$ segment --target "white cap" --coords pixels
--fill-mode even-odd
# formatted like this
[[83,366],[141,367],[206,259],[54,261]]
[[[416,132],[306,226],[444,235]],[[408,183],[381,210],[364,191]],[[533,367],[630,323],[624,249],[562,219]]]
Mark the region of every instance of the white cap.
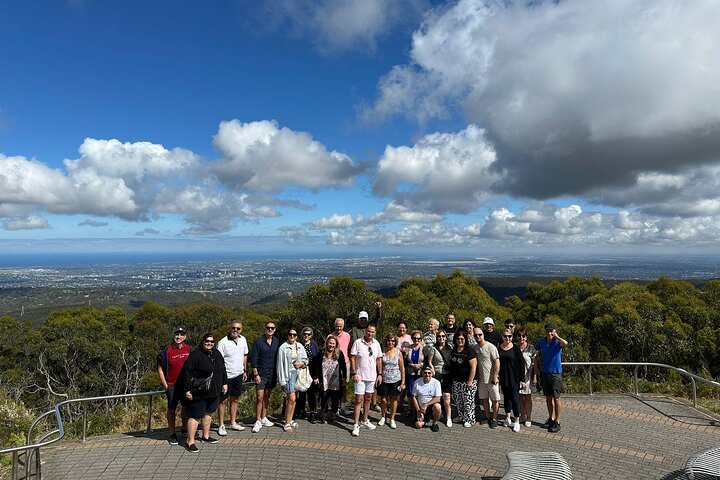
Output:
[[368,319],[369,317],[367,312],[365,311],[360,311],[358,317],[359,318],[364,318]]
[[490,317],[485,317],[483,323],[483,325],[487,324],[491,324],[494,325],[494,320]]

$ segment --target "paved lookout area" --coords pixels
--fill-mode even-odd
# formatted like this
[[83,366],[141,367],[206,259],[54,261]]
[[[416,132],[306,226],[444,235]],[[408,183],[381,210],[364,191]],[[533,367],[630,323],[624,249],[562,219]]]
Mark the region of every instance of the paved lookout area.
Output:
[[[300,475],[304,478],[379,479],[399,476],[405,479],[490,479],[502,477],[507,469],[506,452],[511,451],[554,451],[563,455],[570,465],[575,479],[681,479],[684,460],[694,452],[720,444],[720,422],[692,408],[664,397],[596,396],[565,396],[561,432],[552,435],[538,425],[548,417],[543,397],[534,396],[534,425],[517,433],[502,427],[492,430],[485,424],[466,429],[456,424],[450,429],[442,425],[436,434],[427,429],[417,430],[400,422],[396,431],[386,425],[373,431],[362,429],[359,438],[351,437],[352,420],[341,419],[338,425],[313,425],[301,419],[296,431],[287,434],[277,425],[254,434],[248,428],[242,432],[231,431],[215,445],[198,443],[200,453],[188,453],[183,446],[172,446],[167,443],[167,430],[160,430],[150,434],[136,433],[91,438],[87,442],[65,441],[43,451],[43,477],[51,479],[151,479],[166,480],[236,478],[285,479]],[[370,415],[376,422],[379,413]]]

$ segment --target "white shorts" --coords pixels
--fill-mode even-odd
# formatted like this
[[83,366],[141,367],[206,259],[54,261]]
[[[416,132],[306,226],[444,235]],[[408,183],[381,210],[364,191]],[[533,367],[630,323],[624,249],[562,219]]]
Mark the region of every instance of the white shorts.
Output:
[[354,384],[354,393],[357,395],[362,395],[368,393],[374,393],[375,389],[375,381],[368,381],[360,380]]
[[493,401],[500,401],[500,396],[499,385],[490,383],[478,383],[477,394],[479,399],[483,400],[488,398]]

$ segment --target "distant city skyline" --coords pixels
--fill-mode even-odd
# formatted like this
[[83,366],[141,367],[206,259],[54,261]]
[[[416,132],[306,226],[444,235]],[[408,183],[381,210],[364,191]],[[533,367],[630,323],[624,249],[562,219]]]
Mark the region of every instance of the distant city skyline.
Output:
[[85,252],[258,252],[262,254],[384,255],[409,254],[480,256],[502,252],[570,254],[617,253],[713,253],[720,245],[720,69],[715,57],[720,48],[720,2],[713,0],[520,1],[362,0],[222,0],[214,3],[74,0],[0,4],[0,54],[5,71],[0,77],[0,248],[6,254]]

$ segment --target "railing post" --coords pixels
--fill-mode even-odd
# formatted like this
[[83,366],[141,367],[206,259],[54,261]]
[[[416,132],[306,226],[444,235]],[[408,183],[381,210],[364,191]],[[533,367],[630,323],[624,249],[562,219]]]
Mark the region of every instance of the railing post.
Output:
[[21,453],[16,451],[12,453],[12,480],[18,480],[19,478],[18,474],[19,454],[19,453]]
[[81,442],[86,442],[87,421],[87,408],[85,403],[83,403],[83,412],[82,433],[82,437]]
[[35,449],[35,458],[36,468],[35,470],[37,479],[41,479],[41,468],[40,453],[40,449],[39,447]]
[[589,394],[592,395],[593,395],[592,378],[592,370],[593,366],[591,365],[589,365],[589,372],[588,370],[589,376]]
[[147,398],[149,399],[148,404],[148,411],[146,425],[146,432],[144,433],[151,433],[152,431],[151,427],[152,415],[153,395],[151,395]]
[[692,377],[690,377],[692,382],[693,394],[693,404],[694,408],[697,408],[697,393],[696,382],[694,378]]
[[634,384],[634,393],[636,396],[639,395],[638,384],[638,373],[639,365],[635,365],[634,368],[633,376]]

